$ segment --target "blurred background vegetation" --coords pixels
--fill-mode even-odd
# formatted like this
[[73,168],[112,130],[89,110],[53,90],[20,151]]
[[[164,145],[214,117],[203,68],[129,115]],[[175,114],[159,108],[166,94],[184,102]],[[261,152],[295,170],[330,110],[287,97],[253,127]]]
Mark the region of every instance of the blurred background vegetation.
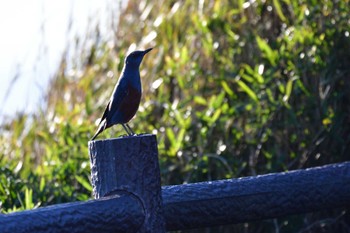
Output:
[[[2,124],[0,130],[0,206],[3,213],[60,203],[91,199],[90,170],[87,144],[96,129],[96,121],[100,116],[120,74],[127,49],[155,47],[145,58],[141,66],[144,93],[140,109],[130,124],[137,133],[153,133],[157,135],[163,185],[188,183],[278,172],[317,166],[350,160],[350,11],[349,0],[313,0],[203,1],[131,1],[123,12],[113,41],[107,41],[100,37],[97,28],[89,34],[89,42],[76,40],[77,44],[85,44],[83,51],[76,51],[76,58],[70,62],[64,56],[47,93],[46,107],[33,114],[20,114]],[[292,216],[270,220],[185,232],[350,232],[350,220],[347,208]],[[115,137],[124,133],[122,127],[116,126],[102,134],[101,138]]]

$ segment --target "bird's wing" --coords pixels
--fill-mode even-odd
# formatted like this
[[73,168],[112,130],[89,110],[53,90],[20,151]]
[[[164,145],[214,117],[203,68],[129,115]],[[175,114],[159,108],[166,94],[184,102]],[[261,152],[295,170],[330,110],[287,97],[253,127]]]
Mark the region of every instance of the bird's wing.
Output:
[[98,125],[100,125],[103,121],[104,120],[106,119],[109,111],[110,106],[109,108],[111,101],[109,101],[104,111],[102,118],[101,117],[100,121]]
[[108,115],[109,109],[110,101],[109,101],[106,107],[102,117],[100,120],[98,129],[94,135],[91,139],[91,141],[96,139],[95,138],[102,132],[102,131],[106,129],[107,125],[107,123],[106,119]]
[[124,82],[118,82],[116,87],[106,107],[98,125],[99,125],[105,120],[107,121],[106,128],[108,127],[108,123],[112,123],[110,121],[110,119],[115,112],[119,109],[120,105],[124,98],[128,95],[128,91]]
[[[129,89],[128,91],[127,84],[123,81],[125,80],[120,80],[122,81],[118,83],[118,85],[113,93],[109,103],[109,112],[112,112],[110,113],[115,114],[119,109],[124,99],[125,101],[125,97],[129,94]],[[112,116],[113,115],[109,116],[112,117]]]

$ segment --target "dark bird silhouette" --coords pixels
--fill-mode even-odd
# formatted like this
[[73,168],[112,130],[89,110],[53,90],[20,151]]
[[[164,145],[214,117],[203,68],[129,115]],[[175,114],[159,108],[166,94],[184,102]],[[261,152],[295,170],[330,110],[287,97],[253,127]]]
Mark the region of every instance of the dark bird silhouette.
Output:
[[121,124],[129,136],[134,135],[134,133],[130,127],[127,123],[131,120],[136,113],[138,109],[141,100],[142,90],[139,69],[140,65],[145,54],[152,50],[152,47],[143,51],[135,51],[129,54],[125,59],[124,66],[122,72],[116,85],[101,119],[99,123],[99,127],[95,134],[91,140],[94,140],[101,132],[110,127],[116,124]]

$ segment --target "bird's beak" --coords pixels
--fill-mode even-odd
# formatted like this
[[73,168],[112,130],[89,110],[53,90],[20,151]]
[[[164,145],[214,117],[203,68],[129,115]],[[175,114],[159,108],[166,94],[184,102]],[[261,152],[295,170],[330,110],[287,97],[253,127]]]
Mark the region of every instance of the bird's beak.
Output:
[[145,50],[144,51],[144,55],[151,51],[153,48],[149,48]]

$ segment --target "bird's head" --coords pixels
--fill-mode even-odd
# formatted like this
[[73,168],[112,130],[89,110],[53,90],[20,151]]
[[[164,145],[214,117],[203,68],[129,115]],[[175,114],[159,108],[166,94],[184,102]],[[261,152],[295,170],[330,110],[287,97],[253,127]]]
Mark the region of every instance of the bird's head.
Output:
[[150,48],[142,51],[134,51],[129,54],[125,59],[125,64],[129,65],[138,66],[140,65],[143,58],[145,54],[146,54],[154,48]]

